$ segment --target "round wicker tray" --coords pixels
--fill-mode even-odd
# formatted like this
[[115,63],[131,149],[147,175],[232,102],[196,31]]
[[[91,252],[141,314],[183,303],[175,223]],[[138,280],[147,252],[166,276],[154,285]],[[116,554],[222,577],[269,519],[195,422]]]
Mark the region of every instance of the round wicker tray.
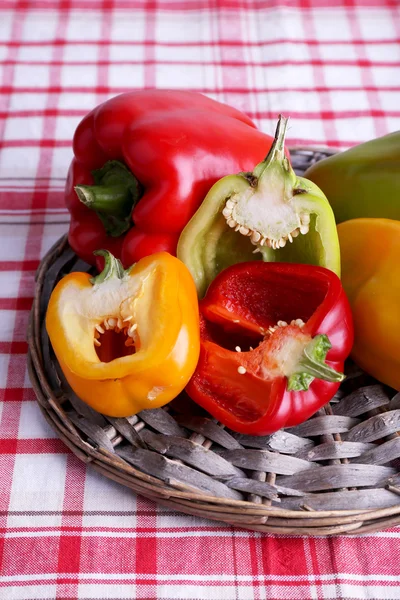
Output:
[[[28,361],[30,376],[42,413],[66,445],[83,461],[91,465],[102,474],[130,488],[135,492],[178,511],[258,531],[283,534],[322,535],[362,533],[380,530],[400,522],[400,438],[397,431],[400,427],[400,394],[378,383],[350,363],[346,367],[347,377],[332,402],[302,425],[264,437],[243,436],[225,429],[183,394],[163,409],[146,410],[127,419],[105,417],[88,407],[69,388],[54,356],[44,325],[44,317],[49,297],[57,281],[66,273],[90,269],[70,250],[66,237],[55,244],[42,261],[37,272],[37,288],[32,310],[28,335],[29,350]],[[331,154],[329,150],[292,149],[291,154],[294,167],[300,173],[313,162]]]

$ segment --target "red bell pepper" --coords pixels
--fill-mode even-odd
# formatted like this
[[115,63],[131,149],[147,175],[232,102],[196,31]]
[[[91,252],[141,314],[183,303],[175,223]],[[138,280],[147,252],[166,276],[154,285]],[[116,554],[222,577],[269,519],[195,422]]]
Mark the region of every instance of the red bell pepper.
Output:
[[246,115],[235,109],[194,92],[163,90],[146,90],[122,94],[107,101],[90,112],[79,124],[74,136],[73,147],[75,156],[70,167],[66,189],[66,204],[71,213],[69,241],[75,252],[90,264],[94,262],[93,251],[100,248],[109,250],[127,266],[146,255],[163,250],[175,254],[179,234],[200,205],[211,186],[224,175],[234,172],[251,170],[267,153],[272,143],[272,138],[260,132]]
[[332,398],[344,376],[341,372],[353,342],[353,325],[349,304],[339,279],[332,271],[317,266],[297,264],[250,262],[235,265],[223,270],[211,284],[205,297],[200,303],[201,331],[201,351],[197,370],[186,388],[190,397],[226,426],[237,432],[256,435],[270,434],[282,428],[296,425],[307,419]]

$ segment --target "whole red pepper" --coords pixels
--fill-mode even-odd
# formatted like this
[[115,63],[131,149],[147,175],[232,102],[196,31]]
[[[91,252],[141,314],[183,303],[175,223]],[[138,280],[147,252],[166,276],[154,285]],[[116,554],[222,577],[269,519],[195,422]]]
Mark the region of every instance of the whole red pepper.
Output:
[[69,171],[66,188],[66,204],[71,213],[69,243],[76,253],[89,263],[94,262],[93,251],[100,248],[107,248],[127,266],[146,255],[163,250],[175,254],[179,234],[200,205],[211,186],[224,175],[239,171],[248,171],[266,155],[272,143],[272,138],[260,132],[246,115],[235,109],[194,92],[166,90],[146,90],[122,94],[107,101],[90,112],[78,125],[73,142],[74,157]]
[[237,432],[258,435],[273,433],[281,428],[297,425],[307,419],[332,398],[344,376],[341,372],[353,342],[353,325],[349,304],[339,279],[332,271],[316,266],[295,264],[251,262],[238,264],[223,270],[211,284],[205,297],[200,303],[201,329],[201,351],[197,370],[186,388],[190,397],[226,426]]

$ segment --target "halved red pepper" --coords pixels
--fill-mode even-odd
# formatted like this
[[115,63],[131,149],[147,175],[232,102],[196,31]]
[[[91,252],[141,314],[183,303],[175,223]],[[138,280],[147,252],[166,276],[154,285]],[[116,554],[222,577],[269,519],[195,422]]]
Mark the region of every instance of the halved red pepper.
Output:
[[211,284],[205,297],[200,303],[201,331],[201,351],[197,370],[186,388],[190,397],[226,426],[237,432],[258,435],[273,433],[281,428],[297,425],[307,419],[332,398],[344,376],[342,372],[345,358],[349,355],[353,341],[353,324],[349,304],[339,279],[332,271],[317,266],[296,264],[251,262],[234,265],[224,270]]
[[144,256],[160,251],[175,254],[180,233],[199,206],[212,185],[223,176],[229,173],[249,170],[267,154],[273,141],[271,137],[259,131],[248,117],[238,110],[195,92],[176,90],[141,90],[119,95],[101,104],[84,117],[76,129],[73,143],[74,157],[68,175],[65,196],[66,204],[71,214],[69,237],[70,245],[79,256],[91,264],[95,261],[93,251],[102,248],[110,250],[127,267]]

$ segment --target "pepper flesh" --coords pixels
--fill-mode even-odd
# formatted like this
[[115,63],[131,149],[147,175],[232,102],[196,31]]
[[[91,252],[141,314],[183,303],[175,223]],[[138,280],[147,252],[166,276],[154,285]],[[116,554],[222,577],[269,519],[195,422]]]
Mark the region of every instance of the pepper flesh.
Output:
[[[65,199],[71,214],[69,241],[74,251],[89,264],[94,264],[93,251],[100,248],[110,249],[127,266],[154,251],[154,242],[158,251],[167,251],[175,255],[179,234],[197,209],[211,186],[226,173],[249,169],[267,153],[273,138],[258,131],[250,119],[240,111],[194,92],[175,90],[144,90],[119,95],[103,103],[88,114],[77,127],[73,143],[74,155],[67,181]],[[110,177],[101,185],[106,188],[110,207],[105,208],[105,194],[95,179],[109,162],[120,163],[118,172],[125,183],[124,166],[134,178],[126,191],[133,190],[130,206],[116,176],[112,174],[115,195],[111,194]],[[105,211],[108,222],[114,206],[121,220],[115,228],[109,227],[107,233],[102,222]]]
[[284,140],[288,120],[280,116],[273,145],[266,158],[250,173],[241,173],[224,177],[211,188],[200,207],[183,231],[179,239],[177,256],[187,265],[195,280],[199,296],[203,296],[208,286],[217,274],[230,265],[251,260],[291,262],[320,265],[340,274],[340,252],[334,216],[331,207],[321,190],[310,181],[296,176],[285,153]]
[[46,317],[46,327],[55,353],[66,378],[72,388],[80,398],[100,413],[116,417],[133,415],[143,409],[161,407],[182,391],[194,371],[199,355],[199,327],[196,291],[190,273],[179,260],[166,253],[158,253],[141,260],[128,271],[124,271],[121,264],[107,252],[103,252],[106,264],[104,272],[92,281],[87,273],[71,273],[64,277],[56,286],[51,296]]
[[361,217],[400,219],[400,132],[398,131],[353,147],[346,151],[334,155],[316,163],[306,171],[305,176],[321,188],[328,198],[334,212],[337,223]]
[[346,221],[338,226],[342,260],[342,281],[352,307],[355,332],[355,340],[351,355],[359,366],[379,380],[400,391],[400,222],[388,219],[365,218]]
[[186,389],[190,397],[226,426],[237,432],[255,435],[266,435],[284,427],[294,426],[307,419],[332,398],[343,378],[342,372],[345,358],[350,354],[353,338],[353,329],[350,307],[339,279],[333,272],[320,267],[281,263],[252,263],[237,264],[224,270],[211,284],[205,297],[200,303],[201,350],[198,366]]

